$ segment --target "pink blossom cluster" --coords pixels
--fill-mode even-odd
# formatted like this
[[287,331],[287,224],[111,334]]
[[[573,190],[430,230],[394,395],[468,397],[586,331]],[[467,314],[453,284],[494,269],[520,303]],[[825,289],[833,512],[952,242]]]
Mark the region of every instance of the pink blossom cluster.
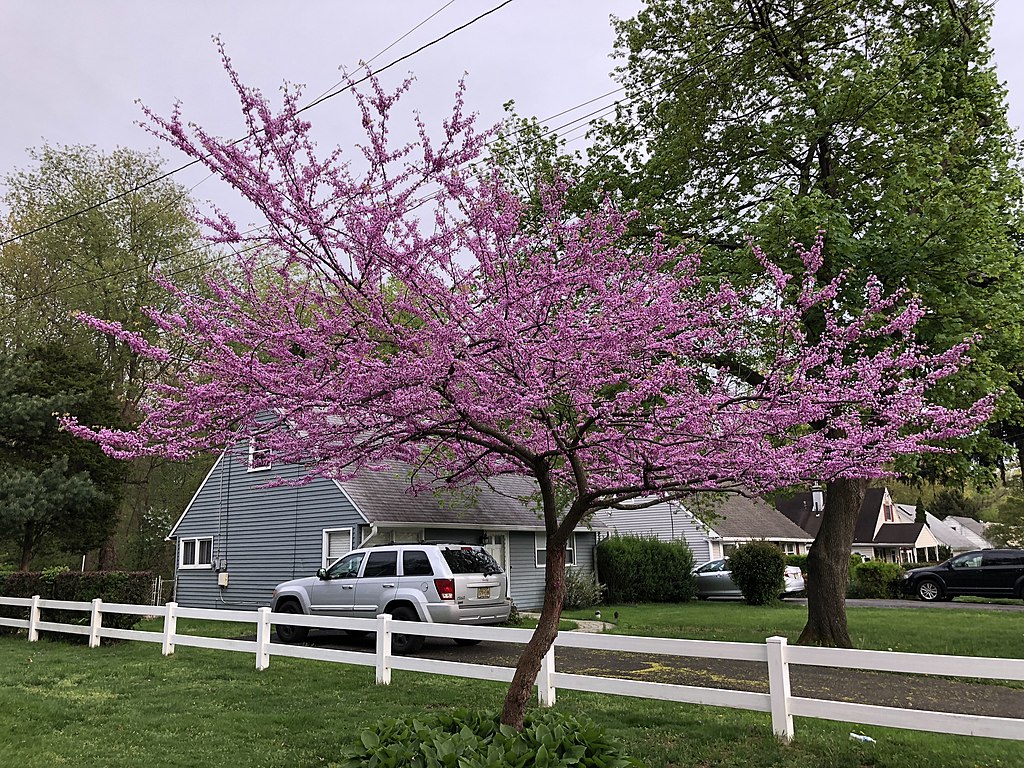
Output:
[[967,361],[968,343],[937,353],[921,347],[913,332],[923,310],[912,300],[870,281],[858,309],[840,301],[841,279],[818,282],[822,240],[801,251],[806,270],[799,276],[786,275],[758,250],[765,274],[744,288],[702,277],[699,256],[656,237],[644,248],[624,237],[631,216],[606,200],[584,215],[567,212],[565,181],[543,189],[540,215],[504,186],[482,158],[487,134],[476,132],[460,91],[438,139],[416,118],[418,139],[395,147],[389,137],[391,115],[408,82],[390,94],[377,83],[355,97],[367,139],[354,163],[337,150],[321,156],[297,107],[298,92],[286,90],[278,112],[259,92],[242,84],[224,57],[251,134],[245,141],[231,143],[183,122],[178,109],[167,119],[148,112],[152,132],[205,164],[263,212],[269,227],[247,236],[222,214],[206,221],[216,242],[245,247],[233,268],[210,276],[206,295],[187,295],[163,280],[181,303],[175,314],[151,313],[163,337],[154,345],[129,330],[91,319],[96,328],[163,362],[171,348],[187,350],[175,377],[155,386],[142,406],[144,418],[134,430],[93,429],[70,418],[65,426],[121,458],[157,454],[178,460],[256,434],[280,462],[302,462],[313,476],[345,477],[395,459],[413,464],[424,481],[460,486],[506,474],[538,479],[548,508],[559,507],[573,526],[593,509],[677,497],[695,489],[748,489],[756,493],[808,480],[884,476],[896,456],[934,449],[937,441],[971,432],[989,415],[991,399],[958,411],[930,403],[929,392]]

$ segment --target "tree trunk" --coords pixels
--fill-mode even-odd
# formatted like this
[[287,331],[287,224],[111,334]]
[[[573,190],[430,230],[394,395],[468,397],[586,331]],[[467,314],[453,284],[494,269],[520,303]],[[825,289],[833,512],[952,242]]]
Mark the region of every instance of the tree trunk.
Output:
[[20,564],[19,569],[23,572],[28,572],[32,561],[35,542],[35,529],[33,523],[29,522],[25,524],[24,535],[22,540]]
[[540,619],[532,637],[520,657],[516,670],[505,699],[501,717],[502,723],[522,731],[527,704],[544,656],[556,639],[565,591],[565,541],[558,538],[553,539],[548,537],[546,553],[544,601]]
[[808,618],[797,644],[849,648],[853,646],[848,631],[845,602],[849,573],[850,554],[858,518],[866,487],[865,480],[853,479],[833,481],[827,485],[825,506],[822,512],[821,525],[809,552],[807,564],[808,572],[807,592],[808,600]]

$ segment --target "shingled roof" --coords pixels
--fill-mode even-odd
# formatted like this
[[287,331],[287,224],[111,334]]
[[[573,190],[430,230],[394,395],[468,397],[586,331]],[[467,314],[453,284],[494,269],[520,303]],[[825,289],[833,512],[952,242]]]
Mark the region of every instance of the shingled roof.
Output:
[[[821,514],[812,509],[811,492],[804,492],[778,500],[777,505],[780,512],[810,535],[816,536],[821,524]],[[874,539],[874,528],[884,495],[884,488],[869,488],[866,492],[859,513],[854,539],[854,543],[871,543]]]
[[[370,523],[387,526],[410,525],[453,526],[505,530],[544,530],[543,519],[524,501],[538,492],[535,482],[523,477],[499,477],[472,487],[452,490],[440,486],[435,492],[423,491],[414,495],[411,491],[411,467],[397,463],[390,463],[382,470],[361,472],[357,477],[339,484]],[[595,520],[592,527],[604,529],[604,525]]]
[[720,503],[713,508],[713,513],[718,516],[709,522],[710,527],[723,538],[782,539],[810,540],[809,534],[761,498],[750,498],[737,494],[726,494]]

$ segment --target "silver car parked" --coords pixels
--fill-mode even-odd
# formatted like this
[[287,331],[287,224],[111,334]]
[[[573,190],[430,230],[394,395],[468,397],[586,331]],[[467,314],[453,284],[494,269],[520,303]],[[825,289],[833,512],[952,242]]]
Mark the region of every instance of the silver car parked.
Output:
[[[507,574],[481,546],[443,543],[390,545],[354,550],[312,576],[279,584],[274,591],[271,606],[273,612],[360,618],[371,618],[387,612],[396,620],[456,624],[487,625],[502,623],[508,619],[511,607]],[[413,653],[423,645],[422,636],[393,633],[392,646],[395,653]],[[278,623],[276,629],[279,640],[286,643],[306,640],[308,628]],[[471,644],[477,641],[459,638],[456,643]]]
[[[715,597],[742,597],[742,592],[732,579],[728,559],[722,559],[712,560],[702,565],[695,570],[696,586],[696,595],[700,600]],[[795,596],[802,594],[805,588],[805,583],[800,569],[795,566],[786,566],[784,574],[784,589],[780,597]]]

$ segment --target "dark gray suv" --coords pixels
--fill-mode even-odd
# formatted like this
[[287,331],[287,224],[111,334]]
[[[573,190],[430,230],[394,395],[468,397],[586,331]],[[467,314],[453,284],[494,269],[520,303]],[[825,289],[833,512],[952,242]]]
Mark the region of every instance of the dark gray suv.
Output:
[[901,581],[901,591],[907,594],[913,594],[926,601],[951,600],[954,596],[1012,597],[1024,599],[1024,549],[990,549],[968,552],[954,557],[936,566],[908,570]]
[[[454,624],[491,625],[507,621],[511,607],[507,575],[493,558],[479,545],[443,543],[439,544],[400,544],[353,550],[313,576],[284,582],[275,587],[271,607],[274,612],[361,618],[371,618],[387,612],[396,620]],[[392,637],[392,647],[395,653],[413,653],[422,646],[423,637],[396,633]],[[308,628],[276,624],[276,632],[282,643],[303,642],[308,634]],[[471,644],[477,641],[459,638],[456,643]]]

